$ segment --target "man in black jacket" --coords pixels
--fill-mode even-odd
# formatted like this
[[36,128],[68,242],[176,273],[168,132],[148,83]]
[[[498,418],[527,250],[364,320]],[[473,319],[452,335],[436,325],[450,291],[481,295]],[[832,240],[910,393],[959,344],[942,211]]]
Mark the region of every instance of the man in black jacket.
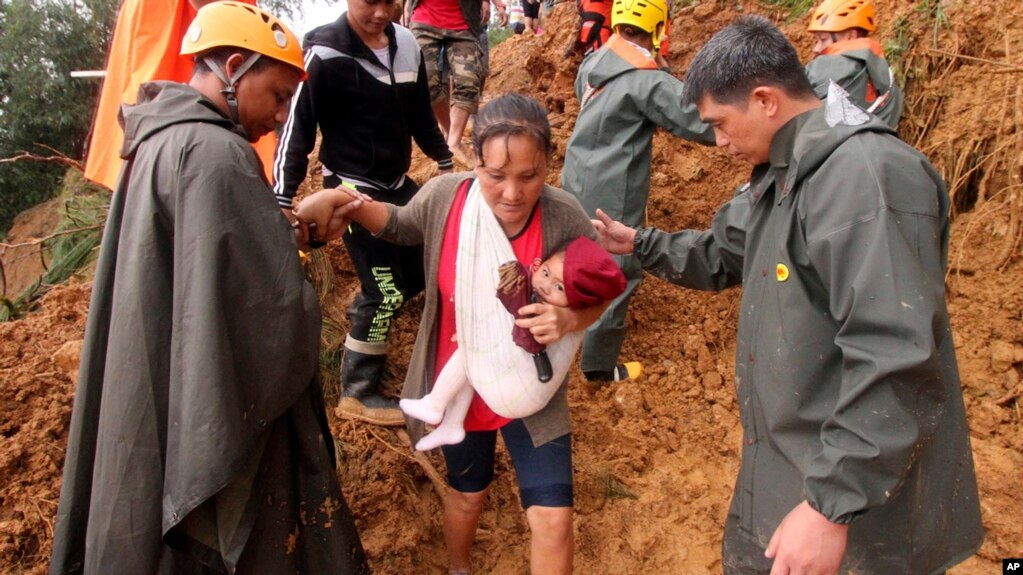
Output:
[[[322,136],[319,152],[326,188],[348,185],[381,200],[404,206],[419,188],[406,174],[411,162],[412,139],[437,163],[442,174],[451,170],[452,157],[432,111],[424,62],[417,42],[409,30],[392,23],[392,0],[348,0],[348,10],[336,21],[308,32],[304,44],[307,76],[292,101],[291,115],[282,130],[274,164],[275,190],[280,205],[288,215],[299,184],[305,179],[309,155],[315,144],[317,126]],[[422,249],[397,246],[376,239],[356,223],[342,236],[363,288],[348,310],[351,327],[345,342],[341,373],[342,393],[339,415],[383,425],[402,425],[404,421],[396,402],[380,395],[380,380],[385,364],[391,319],[405,301],[423,290]]]

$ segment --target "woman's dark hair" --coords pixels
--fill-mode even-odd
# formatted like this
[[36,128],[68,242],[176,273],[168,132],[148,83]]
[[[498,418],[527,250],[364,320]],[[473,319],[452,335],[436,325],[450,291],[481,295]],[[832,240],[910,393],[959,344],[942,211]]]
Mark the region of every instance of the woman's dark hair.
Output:
[[789,96],[796,99],[812,99],[816,97],[795,49],[783,34],[768,20],[760,16],[745,16],[715,34],[699,51],[689,67],[684,80],[683,105],[697,104],[706,96],[723,105],[744,106],[754,87],[767,85],[779,87]]
[[513,135],[522,135],[534,140],[538,148],[548,155],[553,151],[551,132],[546,110],[533,98],[519,93],[513,92],[501,96],[484,105],[477,113],[472,132],[472,146],[478,160],[483,166],[483,156],[482,149],[485,142],[494,137],[504,137],[506,141]]

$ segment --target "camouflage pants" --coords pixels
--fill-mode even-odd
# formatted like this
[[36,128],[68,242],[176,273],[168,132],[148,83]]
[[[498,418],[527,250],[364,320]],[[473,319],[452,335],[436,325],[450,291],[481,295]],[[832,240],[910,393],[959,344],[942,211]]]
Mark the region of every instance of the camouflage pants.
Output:
[[441,69],[442,58],[450,74],[451,86],[450,104],[475,114],[479,102],[482,78],[482,56],[479,41],[469,30],[451,31],[419,23],[413,23],[411,29],[423,53],[432,103],[440,101],[448,96],[448,83],[442,80]]

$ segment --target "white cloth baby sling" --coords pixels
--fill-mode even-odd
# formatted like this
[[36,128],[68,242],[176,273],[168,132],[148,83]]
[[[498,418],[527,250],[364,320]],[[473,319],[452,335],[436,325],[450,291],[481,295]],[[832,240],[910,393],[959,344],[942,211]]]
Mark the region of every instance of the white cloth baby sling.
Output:
[[506,418],[520,418],[536,413],[549,402],[565,378],[583,338],[583,331],[569,333],[546,347],[553,370],[553,378],[545,384],[537,380],[537,371],[531,354],[512,341],[513,315],[507,311],[496,296],[499,277],[498,266],[516,258],[511,245],[493,213],[482,197],[478,183],[475,179],[469,190],[462,215],[456,267],[455,314],[458,344],[463,353],[465,372],[473,388],[495,413]]

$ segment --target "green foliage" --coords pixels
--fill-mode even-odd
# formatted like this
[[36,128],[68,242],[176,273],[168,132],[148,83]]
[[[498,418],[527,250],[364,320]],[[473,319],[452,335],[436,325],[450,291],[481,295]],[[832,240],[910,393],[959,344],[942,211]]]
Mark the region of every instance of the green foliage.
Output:
[[789,23],[796,21],[804,17],[816,4],[818,0],[760,0],[760,4],[772,7],[781,11],[785,14],[785,21]]
[[[102,69],[117,5],[115,0],[87,0],[83,3],[72,3],[65,0],[0,0],[0,110],[0,158],[8,158],[22,152],[48,156],[53,154],[41,145],[72,158],[82,158],[99,87],[95,81],[70,78],[71,70]],[[0,165],[0,229],[5,229],[18,212],[54,195],[59,189],[60,178],[67,167],[57,164],[20,161]]]
[[487,29],[488,45],[490,50],[492,50],[499,44],[514,34],[509,25],[504,27],[497,25],[492,25]]
[[938,41],[938,36],[942,28],[948,26],[949,22],[948,17],[944,9],[945,2],[941,0],[922,0],[917,6],[916,11],[924,13],[930,17],[933,21],[932,26],[932,44],[937,47]]
[[893,71],[898,85],[905,86],[907,72],[904,65],[904,57],[910,46],[911,39],[910,20],[905,14],[897,18],[889,27],[888,37],[883,46],[885,57]]
[[917,5],[913,13],[900,15],[885,30],[885,39],[883,47],[886,59],[892,68],[898,84],[905,86],[913,79],[927,73],[919,69],[909,69],[905,59],[914,51],[914,45],[926,40],[914,36],[912,27],[921,25],[921,16],[926,24],[932,28],[932,46],[936,47],[941,30],[949,25],[949,21],[945,8],[945,3],[939,0],[921,0]]
[[62,195],[64,199],[64,218],[51,238],[43,242],[43,250],[49,253],[49,266],[43,275],[15,299],[0,298],[0,321],[15,319],[31,309],[37,300],[51,288],[66,281],[79,270],[94,260],[102,234],[102,230],[109,207],[110,193],[86,181],[79,170],[69,169],[66,175]]
[[[70,77],[70,72],[76,70],[97,70],[104,69],[120,0],[0,0],[0,100],[0,158],[10,158],[22,152],[49,157],[54,151],[76,160],[84,158],[101,83],[95,80]],[[19,161],[0,165],[0,230],[6,229],[17,213],[57,194],[65,166],[55,163]],[[272,12],[288,16],[301,11],[301,0],[268,0],[260,3]]]
[[686,8],[700,4],[700,0],[676,0],[669,5],[669,17],[673,19],[677,18],[681,12],[683,8]]
[[[258,0],[257,5],[261,8],[280,18],[290,19],[294,19],[296,13],[303,13],[302,6],[303,0]],[[337,0],[328,0],[327,4],[337,4]],[[296,33],[301,34],[300,30],[292,30]]]

